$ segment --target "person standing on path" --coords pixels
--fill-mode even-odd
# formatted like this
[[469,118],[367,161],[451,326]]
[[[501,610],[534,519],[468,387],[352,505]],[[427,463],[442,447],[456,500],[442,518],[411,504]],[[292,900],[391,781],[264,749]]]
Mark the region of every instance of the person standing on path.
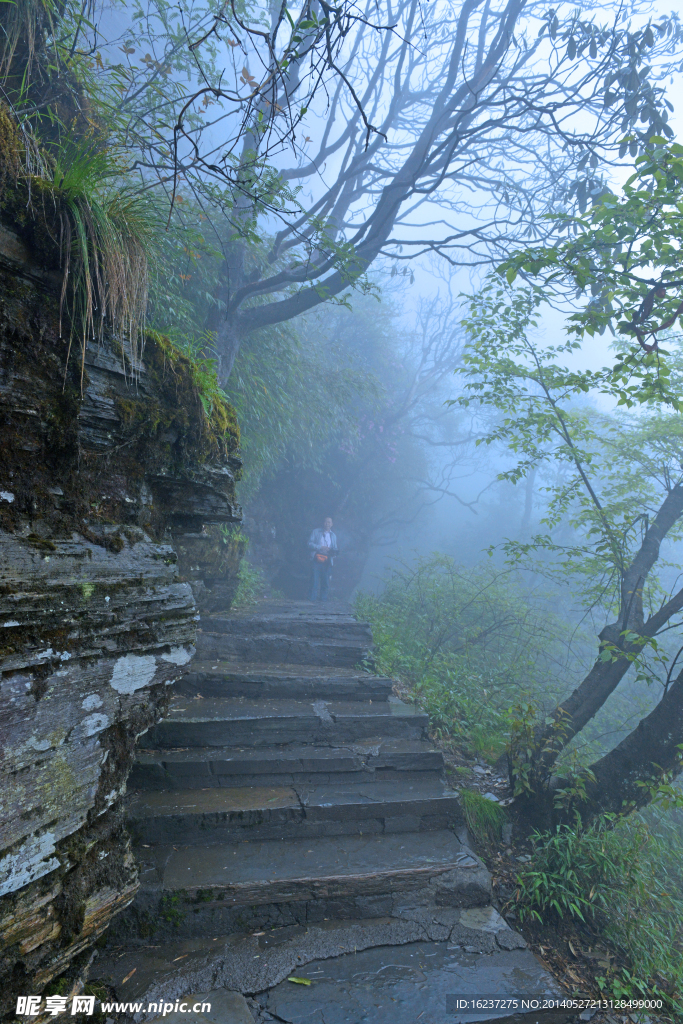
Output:
[[311,554],[313,577],[310,601],[314,602],[318,600],[326,602],[328,595],[330,571],[333,564],[334,555],[338,550],[336,536],[332,530],[333,522],[329,515],[325,520],[322,528],[314,529],[309,539],[308,546]]

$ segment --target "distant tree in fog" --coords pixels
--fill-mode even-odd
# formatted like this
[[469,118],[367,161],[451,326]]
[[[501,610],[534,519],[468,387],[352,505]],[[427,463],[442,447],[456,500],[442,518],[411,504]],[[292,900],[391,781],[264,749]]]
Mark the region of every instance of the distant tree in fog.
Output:
[[[557,226],[542,215],[577,201],[582,206],[601,189],[600,164],[616,159],[620,139],[630,132],[633,151],[654,134],[668,133],[667,108],[659,77],[670,65],[681,39],[677,17],[634,27],[607,5],[602,12],[593,3],[550,10],[539,0],[464,0],[456,5],[403,0],[397,4],[368,4],[363,16],[350,26],[322,107],[322,92],[309,99],[305,75],[292,79],[277,100],[258,82],[252,102],[255,131],[244,140],[238,164],[228,175],[235,202],[228,214],[231,228],[213,322],[224,377],[228,376],[243,338],[254,329],[287,320],[364,284],[366,271],[378,258],[393,261],[395,269],[421,253],[436,252],[455,266],[482,264],[507,252],[511,243],[526,236],[546,238]],[[278,157],[279,181],[300,192],[277,211],[278,228],[259,222],[260,208],[249,189],[260,157],[259,119],[276,120],[285,104],[285,100],[307,110],[292,142],[295,161],[288,166]],[[199,147],[194,165],[183,164],[185,175],[208,166]],[[220,153],[220,127],[216,125],[208,137]],[[313,127],[315,114],[325,120],[320,132]]]

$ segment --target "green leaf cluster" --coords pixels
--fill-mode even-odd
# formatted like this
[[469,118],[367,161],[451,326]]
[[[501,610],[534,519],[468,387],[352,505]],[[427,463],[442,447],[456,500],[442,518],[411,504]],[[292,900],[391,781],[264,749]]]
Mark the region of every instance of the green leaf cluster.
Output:
[[531,863],[518,874],[515,904],[520,920],[531,918],[544,923],[575,918],[606,938],[625,954],[630,964],[626,971],[607,971],[597,982],[609,993],[621,986],[625,997],[660,996],[674,1013],[683,1011],[683,892],[680,868],[682,844],[678,821],[653,810],[647,816],[633,815],[625,819],[606,814],[585,828],[578,817],[574,826],[559,825],[554,832],[532,834],[535,848]]
[[468,829],[480,847],[496,848],[500,843],[501,839],[501,831],[507,820],[506,812],[499,804],[486,798],[474,790],[463,788],[460,792],[460,802],[463,809]]
[[[548,293],[540,287],[506,287],[491,279],[471,301],[469,316],[464,320],[470,338],[459,371],[465,393],[451,404],[482,409],[486,417],[478,444],[500,447],[512,456],[512,465],[498,473],[500,479],[516,484],[537,470],[545,507],[535,535],[523,541],[509,539],[502,547],[510,563],[535,568],[563,584],[569,577],[577,581],[586,604],[613,612],[619,605],[621,580],[666,494],[683,479],[683,420],[673,397],[683,388],[683,364],[678,336],[668,334],[671,351],[665,362],[661,352],[643,353],[631,362],[591,370],[582,365],[583,343],[573,336],[553,345],[539,339],[540,314]],[[651,572],[645,584],[645,606],[653,609],[664,594],[656,572]],[[604,395],[616,409],[611,415],[595,408],[595,396]],[[618,409],[643,400],[643,393],[651,396],[637,416]],[[673,542],[683,535],[677,522],[667,535]]]
[[619,359],[603,383],[615,393],[620,379],[624,384],[619,403],[630,405],[662,400],[677,409],[680,395],[669,379],[664,352],[659,351],[662,334],[674,326],[683,312],[683,263],[679,241],[683,235],[683,146],[660,137],[651,138],[646,152],[640,155],[621,195],[606,191],[596,199],[590,213],[576,217],[557,216],[571,237],[552,247],[532,247],[514,254],[497,269],[509,286],[520,276],[537,283],[546,299],[564,296],[568,287],[576,289],[576,297],[584,299],[581,309],[569,315],[568,335],[575,340],[602,334],[608,329],[621,340]]

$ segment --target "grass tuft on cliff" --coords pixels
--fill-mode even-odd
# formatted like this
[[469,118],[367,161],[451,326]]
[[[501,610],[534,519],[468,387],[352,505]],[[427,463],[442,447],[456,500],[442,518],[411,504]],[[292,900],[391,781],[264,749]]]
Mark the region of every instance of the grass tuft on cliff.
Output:
[[147,306],[149,277],[155,258],[155,237],[160,229],[161,215],[148,195],[137,193],[120,177],[114,154],[97,146],[93,139],[52,143],[48,151],[40,146],[27,126],[21,127],[7,106],[0,103],[0,208],[43,257],[57,261],[62,273],[61,311],[69,317],[69,351],[76,334],[81,342],[81,380],[87,342],[100,338],[106,324],[113,330],[119,341],[126,370],[135,373],[140,361]]

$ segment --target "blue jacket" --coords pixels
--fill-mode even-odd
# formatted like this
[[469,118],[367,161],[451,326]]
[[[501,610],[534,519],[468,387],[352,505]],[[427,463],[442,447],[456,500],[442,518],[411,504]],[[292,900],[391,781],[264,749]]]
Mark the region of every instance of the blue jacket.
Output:
[[[316,553],[324,547],[323,538],[325,532],[322,528],[318,528],[312,531],[308,544],[311,559],[313,559]],[[336,535],[330,530],[330,534],[331,544],[330,546],[333,553],[338,551]],[[330,556],[330,565],[334,565],[334,559]]]

